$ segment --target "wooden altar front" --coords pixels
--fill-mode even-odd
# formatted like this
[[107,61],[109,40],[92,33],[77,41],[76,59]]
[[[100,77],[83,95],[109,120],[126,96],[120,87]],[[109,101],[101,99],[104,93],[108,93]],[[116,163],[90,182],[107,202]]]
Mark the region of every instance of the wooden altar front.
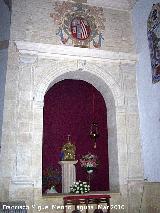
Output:
[[67,205],[73,205],[75,206],[75,210],[77,210],[77,206],[80,205],[85,205],[86,207],[86,213],[90,212],[89,211],[89,210],[88,206],[94,204],[98,205],[97,206],[97,209],[101,209],[99,208],[99,204],[101,204],[106,203],[107,205],[107,209],[105,209],[105,212],[110,213],[110,200],[111,196],[109,195],[105,195],[95,194],[93,195],[76,195],[66,196],[63,198],[64,204],[64,213],[66,213]]

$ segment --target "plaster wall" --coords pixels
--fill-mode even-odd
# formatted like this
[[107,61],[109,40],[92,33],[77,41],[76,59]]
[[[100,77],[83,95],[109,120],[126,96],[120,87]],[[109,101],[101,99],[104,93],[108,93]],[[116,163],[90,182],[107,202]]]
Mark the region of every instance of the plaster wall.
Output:
[[138,100],[139,106],[140,123],[141,139],[141,143],[143,152],[144,170],[144,178],[151,182],[160,182],[160,171],[159,167],[160,161],[160,157],[159,153],[160,147],[159,140],[160,142],[160,132],[156,130],[160,129],[160,97],[159,93],[160,87],[160,83],[152,84],[151,67],[150,55],[147,36],[147,21],[151,10],[154,3],[158,3],[160,1],[150,0],[139,0],[134,8],[132,13],[134,32],[136,48],[139,60],[136,67],[137,75]]

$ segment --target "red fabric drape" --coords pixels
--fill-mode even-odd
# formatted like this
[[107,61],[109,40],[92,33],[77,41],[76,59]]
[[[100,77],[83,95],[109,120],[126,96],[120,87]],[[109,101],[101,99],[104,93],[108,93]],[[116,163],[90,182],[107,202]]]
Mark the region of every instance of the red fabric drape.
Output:
[[[109,177],[108,154],[107,127],[107,112],[104,100],[100,92],[95,89],[92,85],[84,81],[80,80],[64,80],[57,83],[46,93],[44,101],[44,111],[43,146],[43,170],[51,166],[57,169],[60,158],[60,152],[62,147],[66,142],[68,133],[69,135],[70,133],[72,142],[76,145],[76,159],[79,160],[81,156],[90,152],[97,155],[99,160],[99,165],[95,171],[91,175],[91,191],[102,191],[109,190]],[[98,124],[98,127],[100,135],[97,141],[97,147],[98,148],[94,149],[94,142],[91,140],[89,135],[91,124],[93,121],[93,116]],[[79,161],[76,166],[77,180],[88,181],[88,175],[83,167],[81,168]],[[93,114],[93,91],[94,93],[94,117]],[[60,188],[56,189],[60,192]]]

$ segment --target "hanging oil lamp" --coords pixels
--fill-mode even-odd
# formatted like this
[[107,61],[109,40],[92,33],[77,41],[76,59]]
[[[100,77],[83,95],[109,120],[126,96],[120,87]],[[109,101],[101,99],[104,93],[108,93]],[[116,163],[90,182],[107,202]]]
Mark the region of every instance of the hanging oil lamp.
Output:
[[96,150],[96,141],[99,136],[98,128],[98,124],[94,122],[91,124],[90,135],[91,138],[94,142],[94,147]]
[[94,119],[95,115],[95,95],[93,91],[92,102],[92,107],[93,117],[93,121],[90,128],[90,137],[94,142],[94,147],[96,150],[96,141],[99,136],[98,127],[97,121],[96,123],[95,121],[95,117]]

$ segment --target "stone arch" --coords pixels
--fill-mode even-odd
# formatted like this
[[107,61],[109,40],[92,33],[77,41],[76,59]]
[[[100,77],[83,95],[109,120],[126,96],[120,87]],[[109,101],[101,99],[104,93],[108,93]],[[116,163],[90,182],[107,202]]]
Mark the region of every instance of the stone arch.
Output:
[[38,87],[37,85],[35,92],[35,98],[37,98],[37,101],[43,101],[43,98],[46,92],[53,84],[52,82],[56,83],[55,82],[55,79],[59,79],[60,76],[62,76],[67,73],[76,73],[78,77],[78,73],[83,73],[83,72],[92,74],[93,75],[97,77],[97,79],[102,79],[102,80],[108,87],[111,92],[112,90],[113,97],[117,106],[118,102],[119,104],[119,98],[122,97],[122,93],[120,87],[113,77],[109,74],[111,73],[106,72],[96,65],[88,65],[81,68],[80,68],[76,70],[70,66],[66,66],[58,67],[58,70],[54,70],[54,72],[52,69],[48,70],[48,72],[46,71],[44,76],[41,76],[41,83],[37,82]]
[[[120,177],[119,168],[122,162],[118,161],[118,151],[119,153],[118,147],[121,147],[116,143],[118,142],[117,137],[117,128],[119,128],[118,122],[116,117],[117,115],[119,106],[122,107],[121,102],[123,98],[121,90],[117,83],[109,73],[102,70],[96,65],[89,65],[91,66],[86,65],[86,66],[77,70],[73,69],[71,66],[59,67],[55,71],[50,70],[44,74],[41,78],[41,83],[36,83],[35,98],[35,111],[38,105],[39,116],[43,117],[43,102],[44,96],[48,89],[58,82],[64,79],[77,79],[86,81],[94,86],[98,90],[99,90],[104,98],[106,105],[108,113],[107,119],[108,121],[108,138],[109,160],[109,171],[110,187],[110,191],[116,192],[119,191],[120,185],[119,180],[125,179],[124,177]],[[41,133],[43,130],[43,124],[41,127]],[[43,118],[41,118],[41,122],[43,123]]]

